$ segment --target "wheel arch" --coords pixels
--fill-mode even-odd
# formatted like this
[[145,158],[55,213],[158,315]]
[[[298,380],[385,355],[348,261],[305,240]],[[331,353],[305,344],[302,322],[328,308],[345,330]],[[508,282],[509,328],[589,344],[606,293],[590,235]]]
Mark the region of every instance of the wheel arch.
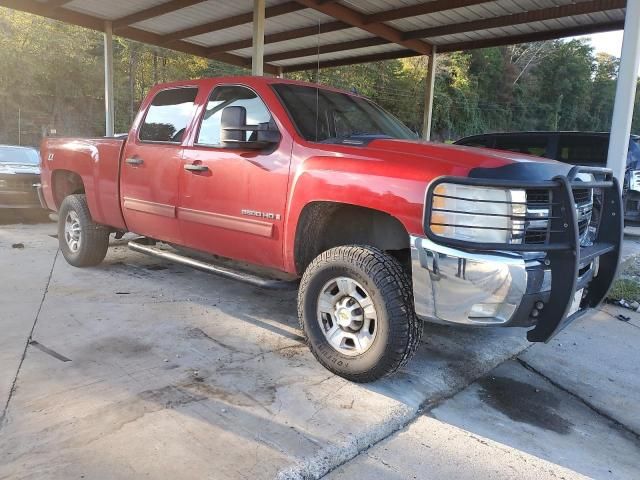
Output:
[[57,169],[52,172],[51,180],[53,197],[56,209],[59,209],[64,199],[68,196],[74,194],[86,194],[84,181],[78,173],[69,170],[61,169]]
[[294,243],[294,258],[296,270],[301,275],[314,258],[324,251],[334,247],[353,244],[368,245],[391,253],[404,263],[408,261],[409,249],[409,234],[404,225],[395,217],[383,211],[346,203],[327,201],[314,201],[305,205],[300,214],[297,224]]

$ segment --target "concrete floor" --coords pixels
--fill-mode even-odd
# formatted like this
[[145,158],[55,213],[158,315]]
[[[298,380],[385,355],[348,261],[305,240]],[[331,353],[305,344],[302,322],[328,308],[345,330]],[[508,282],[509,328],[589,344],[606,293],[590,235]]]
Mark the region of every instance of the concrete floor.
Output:
[[[403,436],[419,439],[433,434],[432,457],[478,478],[491,471],[542,477],[600,473],[593,467],[578,468],[575,462],[540,453],[527,438],[536,437],[537,429],[510,442],[503,411],[484,416],[467,416],[468,407],[480,413],[491,407],[474,404],[479,395],[473,391],[500,367],[500,378],[529,385],[532,372],[514,361],[498,366],[522,352],[528,346],[522,329],[467,329],[427,325],[419,352],[405,369],[392,378],[368,385],[354,385],[326,372],[301,343],[295,313],[295,292],[268,292],[130,252],[120,241],[114,243],[104,264],[92,269],[74,269],[58,255],[54,224],[0,226],[2,333],[0,341],[0,478],[274,478],[318,478],[339,466],[330,476],[359,472],[363,458],[384,477],[422,478],[427,465],[438,479],[446,473],[434,463],[409,463],[400,473],[390,471],[375,451]],[[552,408],[564,410],[564,394],[595,416],[596,412],[577,399],[583,391],[592,392],[594,409],[607,404],[607,389],[594,380],[591,384],[565,381],[576,376],[570,361],[589,352],[589,335],[610,335],[609,331],[593,333],[584,332],[584,349],[563,357],[563,348],[550,343],[543,355],[567,365],[562,378],[570,392],[546,386],[561,402]],[[637,438],[612,420],[589,424],[590,444],[611,441],[621,455],[639,456]],[[639,381],[630,363],[614,375],[615,393],[637,392]],[[630,401],[606,412],[620,423],[633,425],[639,408]],[[632,468],[611,454],[619,478],[625,478]],[[547,376],[546,365],[526,356],[521,360]],[[574,448],[568,435],[552,431],[556,442],[569,442],[558,449]],[[411,443],[398,453],[419,458],[421,450]],[[638,342],[619,331],[615,340],[626,339],[625,352]],[[599,375],[599,371],[575,367],[580,374]],[[622,328],[638,328],[607,317]],[[572,434],[579,423],[569,420]],[[481,425],[501,427],[482,430]],[[524,402],[529,410],[538,405]],[[21,242],[25,248],[11,248]]]

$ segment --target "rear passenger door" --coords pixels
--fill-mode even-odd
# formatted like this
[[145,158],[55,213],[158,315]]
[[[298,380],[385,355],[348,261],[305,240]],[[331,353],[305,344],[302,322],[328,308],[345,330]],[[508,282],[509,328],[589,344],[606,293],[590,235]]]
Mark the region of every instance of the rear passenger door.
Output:
[[144,118],[132,128],[123,155],[121,170],[121,206],[128,229],[136,233],[169,242],[183,243],[176,211],[179,197],[179,180],[182,169],[182,143],[187,129],[195,115],[195,101],[198,89],[190,86],[161,90],[156,93],[146,111]]

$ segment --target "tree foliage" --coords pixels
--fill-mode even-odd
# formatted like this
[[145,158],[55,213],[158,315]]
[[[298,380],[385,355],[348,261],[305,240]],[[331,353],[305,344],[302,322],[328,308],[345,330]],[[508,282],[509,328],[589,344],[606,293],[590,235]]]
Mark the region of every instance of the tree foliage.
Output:
[[[611,124],[618,59],[601,53],[595,55],[592,47],[580,40],[541,42],[438,55],[433,115],[433,137],[439,140],[453,140],[462,136],[493,131],[526,130],[608,130]],[[38,144],[43,133],[54,131],[59,135],[82,136],[102,135],[104,131],[103,37],[100,33],[0,7],[0,143]],[[116,131],[126,133],[148,89],[156,83],[182,79],[248,73],[240,68],[116,37],[114,43]],[[410,58],[295,73],[287,77],[340,87],[367,96],[399,118],[417,133],[422,130],[427,59],[423,57]],[[640,88],[635,99],[634,132],[640,132]]]

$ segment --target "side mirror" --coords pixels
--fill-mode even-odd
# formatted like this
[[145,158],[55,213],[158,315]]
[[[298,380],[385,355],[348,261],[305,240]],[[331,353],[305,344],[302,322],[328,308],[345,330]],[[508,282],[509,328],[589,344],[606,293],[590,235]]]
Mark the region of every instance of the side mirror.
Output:
[[[227,148],[240,148],[260,150],[276,145],[280,142],[281,136],[278,130],[272,124],[246,125],[246,109],[241,106],[230,106],[222,109],[221,120],[221,143]],[[247,132],[252,133],[247,141]]]

